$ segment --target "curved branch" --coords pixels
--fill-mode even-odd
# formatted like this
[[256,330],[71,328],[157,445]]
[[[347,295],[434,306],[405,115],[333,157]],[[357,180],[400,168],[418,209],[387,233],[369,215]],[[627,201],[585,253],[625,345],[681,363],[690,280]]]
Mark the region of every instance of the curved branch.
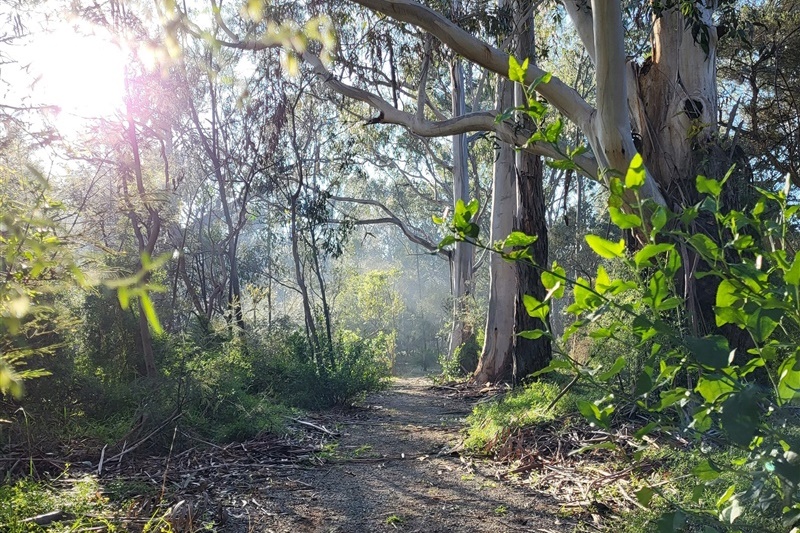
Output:
[[[439,13],[413,0],[354,0],[355,3],[384,14],[396,20],[412,24],[427,31],[464,58],[504,77],[508,77],[509,63],[509,55],[484,42],[462,29]],[[541,83],[535,88],[546,100],[584,131],[590,128],[594,109],[573,89],[553,75],[549,83]],[[530,84],[545,73],[534,65],[530,65],[526,75],[526,83]]]
[[[492,112],[475,112],[440,121],[430,121],[421,118],[417,115],[401,111],[379,96],[359,88],[348,85],[335,78],[331,72],[326,69],[319,58],[307,52],[300,56],[310,65],[327,86],[343,96],[366,103],[381,113],[376,119],[372,119],[371,123],[379,123],[401,125],[407,128],[413,133],[422,137],[441,137],[471,132],[494,132],[500,140],[535,154],[555,159],[562,159],[565,149],[558,150],[548,143],[529,143],[530,132],[525,131],[507,122],[496,123],[496,114]],[[575,160],[587,176],[595,180],[599,177],[596,160],[586,156],[579,156]]]
[[596,64],[595,41],[592,12],[589,0],[564,0],[563,5],[569,16],[587,53],[593,64]]
[[336,196],[330,196],[328,200],[374,206],[386,213],[387,217],[354,221],[356,225],[381,224],[391,223],[398,227],[410,241],[415,243],[432,252],[449,259],[451,253],[449,250],[441,249],[435,244],[414,232],[411,228],[382,203],[375,200]]

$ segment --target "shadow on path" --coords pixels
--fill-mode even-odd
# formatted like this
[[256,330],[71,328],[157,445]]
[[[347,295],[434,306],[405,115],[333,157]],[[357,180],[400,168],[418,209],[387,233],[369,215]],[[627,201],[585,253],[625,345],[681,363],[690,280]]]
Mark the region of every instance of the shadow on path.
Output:
[[228,531],[289,532],[345,532],[349,533],[391,531],[422,532],[494,532],[517,531],[552,532],[570,531],[573,525],[558,518],[558,504],[534,493],[524,484],[498,483],[494,477],[498,466],[490,462],[478,462],[445,453],[458,442],[465,418],[472,406],[462,400],[445,396],[423,378],[399,378],[388,391],[371,396],[363,407],[340,415],[326,417],[324,424],[337,427],[342,437],[323,454],[324,463],[320,467],[298,470],[276,482],[271,478],[252,487],[248,493],[229,495],[225,511],[231,518]]

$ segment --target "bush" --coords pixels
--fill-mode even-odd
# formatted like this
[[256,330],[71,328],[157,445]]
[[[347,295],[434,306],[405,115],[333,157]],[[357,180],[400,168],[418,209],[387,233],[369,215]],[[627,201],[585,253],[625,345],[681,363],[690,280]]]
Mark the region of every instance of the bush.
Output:
[[[572,371],[575,379],[603,393],[599,400],[579,399],[576,408],[592,423],[606,429],[622,408],[634,407],[651,419],[634,436],[641,440],[653,431],[675,432],[693,442],[698,462],[691,472],[694,481],[685,484],[692,494],[713,493],[713,498],[693,498],[664,512],[657,520],[659,531],[679,530],[687,523],[695,523],[710,531],[731,531],[747,507],[769,520],[780,519],[783,528],[796,530],[800,522],[800,461],[792,434],[793,410],[800,387],[800,353],[796,335],[800,328],[800,253],[788,254],[788,238],[795,230],[800,206],[789,204],[790,183],[779,193],[757,189],[759,196],[752,210],[723,212],[720,198],[724,181],[697,176],[697,188],[704,200],[677,213],[639,197],[638,190],[646,182],[642,159],[636,155],[624,179],[610,177],[610,220],[621,229],[634,231],[643,245],[634,253],[627,253],[625,240],[613,241],[593,234],[585,238],[590,248],[609,263],[599,266],[594,279],[568,279],[560,266],[542,269],[542,281],[548,293],[542,302],[532,298],[527,312],[546,321],[553,300],[563,298],[571,286],[572,303],[566,310],[575,318],[560,340],[565,343],[578,333],[618,346],[615,360],[576,362],[549,331],[526,332],[530,337],[549,336],[560,355],[543,371]],[[691,265],[693,276],[715,295],[713,309],[696,309],[674,282]],[[472,227],[456,205],[452,239],[472,239]],[[688,325],[704,313],[710,314],[717,328],[707,335]],[[501,242],[493,249],[508,259],[530,259],[523,249],[506,253]],[[645,488],[636,493],[641,504],[647,507],[658,489]],[[511,242],[524,242],[527,237],[517,233],[508,237]],[[738,344],[733,347],[722,331],[731,331]],[[709,433],[722,448],[707,445]],[[742,332],[750,341],[739,344]],[[745,354],[735,354],[743,345]]]
[[314,362],[311,349],[304,336],[297,332],[289,333],[287,342],[276,342],[272,338],[267,345],[280,350],[260,359],[257,364],[257,380],[260,388],[276,398],[282,398],[290,405],[310,409],[317,409],[340,405],[349,405],[363,398],[367,393],[383,389],[388,383],[390,364],[385,349],[386,339],[380,336],[372,340],[361,339],[355,333],[344,331],[329,349],[333,352],[334,367],[327,362],[329,358],[325,356],[326,365],[320,366]]

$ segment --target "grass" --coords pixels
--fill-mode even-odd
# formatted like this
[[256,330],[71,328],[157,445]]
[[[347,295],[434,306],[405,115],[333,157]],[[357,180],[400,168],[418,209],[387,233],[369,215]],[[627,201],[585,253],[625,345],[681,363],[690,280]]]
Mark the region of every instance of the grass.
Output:
[[386,524],[391,526],[396,527],[403,524],[404,520],[402,517],[396,514],[392,514],[386,518]]
[[[731,449],[704,449],[703,454],[698,447],[684,446],[667,442],[656,446],[642,443],[641,457],[637,452],[636,459],[656,466],[656,470],[643,473],[631,472],[627,486],[627,494],[635,498],[640,490],[645,509],[637,508],[623,514],[613,527],[621,533],[649,533],[653,531],[673,531],[661,528],[660,520],[665,514],[680,509],[694,509],[685,526],[675,531],[706,533],[729,531],[754,531],[776,533],[787,530],[776,520],[770,520],[753,508],[754,502],[742,499],[742,514],[736,521],[721,528],[716,520],[721,511],[730,505],[730,501],[719,503],[719,498],[730,487],[735,496],[752,488],[751,478],[727,471],[706,486],[696,480],[692,472],[704,459],[710,459],[716,464],[730,466],[733,461],[746,459],[742,452]],[[544,380],[531,383],[499,400],[478,405],[468,419],[466,446],[476,453],[488,453],[516,428],[536,425],[571,416],[580,417],[577,408],[577,400],[595,401],[600,393],[583,386],[572,387],[552,406],[553,400],[558,397],[569,379],[565,376],[552,373]],[[617,486],[597,487],[592,497],[605,502],[620,501],[623,507],[631,507],[630,502],[624,502]],[[626,458],[620,455],[606,460],[602,467],[608,470],[622,470],[632,465],[632,457]],[[795,441],[800,435],[800,424],[793,423],[783,428],[788,440]],[[652,497],[644,498],[649,492],[653,486]],[[530,472],[533,480],[537,472]]]
[[10,533],[19,533],[44,529],[24,520],[45,513],[60,511],[70,520],[54,523],[48,527],[48,531],[77,531],[92,527],[104,526],[112,532],[115,528],[110,521],[102,516],[107,515],[110,507],[108,498],[103,495],[102,488],[95,478],[89,476],[73,479],[62,477],[49,483],[24,479],[14,483],[0,486],[0,530]]
[[590,392],[580,385],[571,387],[556,404],[550,407],[569,380],[564,376],[553,373],[548,376],[547,381],[542,380],[531,383],[509,394],[501,400],[478,405],[467,419],[468,433],[465,443],[468,449],[475,451],[485,451],[504,434],[513,429],[548,421],[570,413],[577,412],[576,400],[588,398]]

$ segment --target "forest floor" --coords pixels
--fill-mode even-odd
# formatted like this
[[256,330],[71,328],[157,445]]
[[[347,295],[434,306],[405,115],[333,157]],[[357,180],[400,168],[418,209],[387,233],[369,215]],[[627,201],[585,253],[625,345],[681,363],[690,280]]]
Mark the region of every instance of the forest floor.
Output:
[[270,486],[256,489],[233,499],[242,501],[249,496],[261,504],[235,509],[242,530],[289,532],[303,531],[348,532],[399,531],[438,532],[563,531],[573,529],[557,516],[559,505],[526,491],[525,486],[499,482],[496,476],[500,467],[494,463],[464,459],[451,449],[458,448],[465,417],[471,410],[470,403],[431,387],[430,381],[424,378],[399,378],[387,392],[371,396],[361,408],[330,417],[327,423],[338,429],[340,437],[330,445],[327,460],[318,468],[302,469]]
[[[51,484],[65,495],[89,491],[100,505],[88,514],[92,528],[77,531],[101,531],[109,529],[95,524],[114,524],[117,531],[194,532],[198,531],[291,533],[298,532],[499,532],[522,531],[548,533],[600,530],[599,516],[588,510],[587,489],[568,488],[581,477],[562,455],[555,458],[540,476],[532,473],[543,465],[539,452],[525,452],[535,462],[507,461],[502,463],[461,453],[466,418],[477,401],[490,400],[492,391],[434,385],[428,377],[396,377],[388,390],[372,395],[356,407],[304,414],[302,418],[290,418],[285,435],[265,435],[248,441],[220,446],[198,440],[182,432],[177,418],[164,427],[178,443],[173,453],[146,454],[146,437],[127,452],[105,457],[88,449],[71,457],[69,471],[56,476]],[[58,527],[66,522],[83,523],[73,510],[60,511],[57,504],[45,505],[47,513],[26,520]],[[606,466],[598,462],[593,487],[605,486],[620,476],[603,471]],[[554,475],[565,481],[545,486]],[[39,461],[54,464],[51,457],[40,457]]]
[[150,486],[150,497],[143,497],[141,491],[132,501],[121,523],[134,531],[148,521],[150,530],[169,523],[175,532],[209,530],[229,532],[369,532],[392,531],[415,532],[494,532],[523,531],[553,533],[574,530],[576,515],[565,514],[559,502],[521,482],[501,481],[501,475],[508,467],[488,460],[473,459],[458,453],[466,415],[470,414],[475,399],[432,386],[431,380],[421,377],[396,378],[388,390],[371,396],[358,407],[309,415],[292,421],[293,431],[283,438],[269,437],[221,447],[204,445],[185,450],[170,457],[126,457],[122,465],[107,464],[99,482],[110,492],[136,491],[136,487]]

